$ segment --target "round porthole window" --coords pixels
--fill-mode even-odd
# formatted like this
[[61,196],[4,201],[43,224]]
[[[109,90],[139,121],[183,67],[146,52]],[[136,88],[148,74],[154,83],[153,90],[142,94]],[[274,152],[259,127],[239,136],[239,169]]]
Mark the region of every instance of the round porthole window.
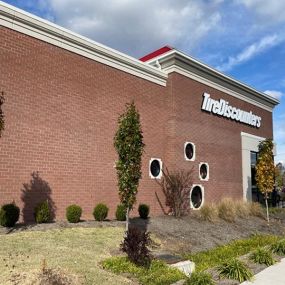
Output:
[[151,178],[157,178],[157,179],[161,178],[162,172],[162,161],[159,159],[153,158],[152,160],[151,158],[150,165],[150,174]]
[[201,186],[197,185],[194,185],[190,193],[190,196],[191,208],[195,209],[199,209],[202,205],[203,201],[203,191]]
[[186,160],[193,161],[195,160],[195,146],[194,144],[190,142],[186,142],[184,145],[184,155]]
[[207,163],[200,163],[199,169],[200,179],[203,180],[208,180],[209,176],[209,167]]

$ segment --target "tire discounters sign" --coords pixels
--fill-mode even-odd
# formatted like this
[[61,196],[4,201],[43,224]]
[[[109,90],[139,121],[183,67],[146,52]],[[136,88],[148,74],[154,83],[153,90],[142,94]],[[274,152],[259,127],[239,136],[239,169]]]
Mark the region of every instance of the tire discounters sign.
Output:
[[261,117],[258,116],[254,114],[250,111],[248,112],[229,105],[229,104],[230,103],[223,99],[216,100],[212,99],[208,93],[204,93],[203,96],[202,110],[234,120],[240,122],[259,128],[261,125]]

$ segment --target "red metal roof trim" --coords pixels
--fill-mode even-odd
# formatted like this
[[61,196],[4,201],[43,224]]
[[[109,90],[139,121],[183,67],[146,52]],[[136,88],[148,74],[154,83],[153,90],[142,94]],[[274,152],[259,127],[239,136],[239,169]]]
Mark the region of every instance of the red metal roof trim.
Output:
[[165,53],[171,50],[173,50],[173,48],[169,46],[165,46],[153,52],[148,54],[141,58],[139,59],[144,62],[145,62],[160,55]]

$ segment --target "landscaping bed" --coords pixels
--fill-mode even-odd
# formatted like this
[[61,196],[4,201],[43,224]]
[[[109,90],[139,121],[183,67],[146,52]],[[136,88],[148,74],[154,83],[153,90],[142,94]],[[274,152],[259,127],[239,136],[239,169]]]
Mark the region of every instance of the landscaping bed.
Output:
[[[96,221],[85,221],[75,224],[64,222],[58,222],[43,224],[24,225],[18,224],[12,229],[0,227],[0,240],[1,244],[0,253],[1,258],[0,267],[1,272],[0,279],[0,284],[29,284],[22,281],[43,278],[43,262],[53,278],[62,278],[70,283],[58,283],[63,285],[68,284],[124,284],[169,284],[183,276],[176,270],[168,270],[167,266],[159,261],[153,263],[150,271],[134,266],[124,257],[120,257],[119,245],[123,239],[125,223],[113,220],[100,222]],[[221,219],[211,222],[202,220],[200,216],[193,212],[188,216],[177,219],[171,216],[164,216],[147,219],[131,218],[131,224],[150,231],[155,242],[152,249],[153,254],[161,252],[175,253],[183,258],[188,258],[196,262],[197,271],[206,270],[212,274],[220,284],[239,284],[235,281],[224,280],[218,281],[217,272],[212,268],[216,266],[215,253],[221,249],[216,247],[236,240],[250,238],[251,241],[247,247],[244,243],[234,247],[236,256],[242,259],[247,259],[247,255],[258,245],[263,246],[271,243],[284,234],[285,226],[285,219],[284,210],[274,210],[271,214],[271,221],[269,226],[264,218],[251,216],[246,218],[236,217],[235,222],[227,222]],[[249,267],[255,273],[265,268],[265,266],[250,263]],[[265,236],[257,243],[252,242],[260,235]],[[232,257],[232,251],[224,252],[224,256]],[[112,256],[118,256],[113,259],[107,259]],[[206,259],[211,256],[210,261]]]

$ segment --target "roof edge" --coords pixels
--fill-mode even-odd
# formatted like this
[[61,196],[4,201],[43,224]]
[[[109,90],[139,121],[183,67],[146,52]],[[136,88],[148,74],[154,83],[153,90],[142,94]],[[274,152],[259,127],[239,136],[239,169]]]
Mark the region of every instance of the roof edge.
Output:
[[81,55],[113,67],[115,68],[164,86],[166,86],[167,74],[157,68],[132,57],[87,38],[34,15],[1,1],[0,2],[0,25],[41,40],[51,44]]
[[[177,59],[185,63],[190,66],[191,65],[205,73],[209,74],[212,76],[230,84],[255,96],[261,99],[266,101],[274,106],[278,105],[280,102],[279,100],[263,92],[259,91],[252,87],[242,82],[222,73],[221,72],[206,64],[202,63],[202,62],[175,49],[173,49],[163,54],[146,61],[146,63],[155,64],[158,60],[160,64],[165,63],[174,59]],[[173,63],[167,66],[169,68]],[[164,70],[163,66],[161,70]]]

